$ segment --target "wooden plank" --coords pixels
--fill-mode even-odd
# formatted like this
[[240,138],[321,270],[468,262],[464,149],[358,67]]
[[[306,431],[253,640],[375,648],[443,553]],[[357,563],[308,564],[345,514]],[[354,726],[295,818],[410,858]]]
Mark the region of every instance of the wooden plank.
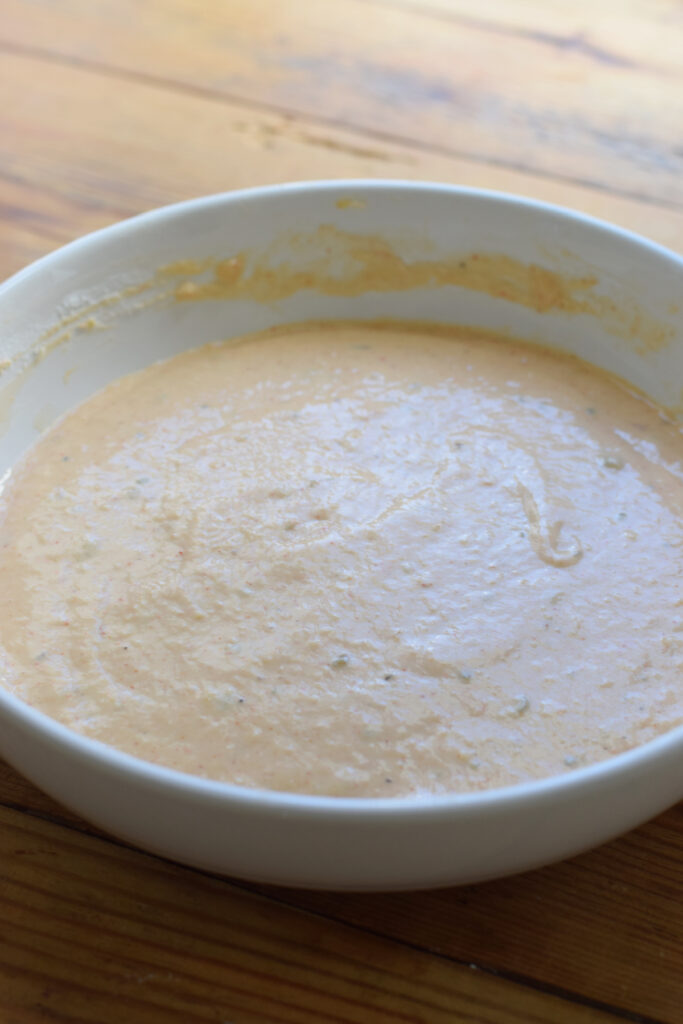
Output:
[[[683,942],[683,803],[647,825],[618,840],[581,857],[531,873],[483,885],[428,892],[389,894],[318,893],[253,886],[248,888],[291,906],[362,929],[500,975],[522,979],[544,988],[571,991],[586,1000],[667,1024],[680,1024],[680,1008],[683,1003],[683,978],[680,971]],[[0,761],[0,803],[80,829],[103,835],[43,794]]]
[[96,1024],[220,1021],[244,1024],[421,1024],[605,1024],[614,1019],[609,1013],[572,1003],[369,934],[279,905],[213,879],[0,807],[0,1008],[6,1021],[76,1020]]
[[[350,0],[297,0],[297,4],[275,4],[268,0],[232,0],[219,4],[198,4],[192,0],[121,0],[114,4],[85,4],[80,1],[4,0],[0,40],[7,47],[24,47],[72,61],[96,65],[319,119],[430,147],[435,151],[545,173],[561,180],[592,184],[611,191],[683,206],[683,152],[680,146],[680,127],[683,122],[683,62],[671,58],[683,50],[682,19],[670,16],[657,47],[636,19],[614,15],[607,23],[628,37],[628,58],[613,50],[611,37],[601,42],[600,55],[583,46],[555,46],[541,35],[521,31],[512,39],[483,20],[473,23],[425,15],[423,10]],[[661,66],[657,56],[662,47],[669,56]]]
[[[157,84],[117,78],[86,69],[47,63],[35,58],[5,54],[0,61],[0,221],[2,228],[0,279],[70,238],[151,207],[211,192],[296,179],[350,177],[430,179],[511,191],[570,206],[640,232],[683,251],[683,213],[505,168],[421,152],[418,148],[395,146],[338,129],[323,129],[306,119],[259,113],[230,102],[167,89]],[[40,101],[36,100],[35,81],[41,82]]]

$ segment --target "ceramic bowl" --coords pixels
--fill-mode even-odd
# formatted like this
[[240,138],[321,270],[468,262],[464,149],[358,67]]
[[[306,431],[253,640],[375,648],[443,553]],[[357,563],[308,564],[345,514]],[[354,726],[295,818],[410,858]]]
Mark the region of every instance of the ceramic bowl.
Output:
[[[552,344],[619,374],[667,407],[677,408],[683,376],[683,259],[643,239],[576,213],[516,197],[439,185],[373,181],[295,184],[208,197],[151,212],[83,238],[28,267],[0,287],[0,481],[20,455],[54,419],[115,378],[192,346],[277,324],[312,319],[392,317],[474,325]],[[39,787],[98,826],[145,849],[211,871],[285,885],[375,890],[441,886],[476,881],[529,869],[583,851],[641,823],[683,797],[683,728],[605,762],[557,777],[483,792],[416,798],[368,799],[327,798],[244,789],[164,769],[80,736],[0,689],[0,753]],[[482,269],[469,278],[463,268],[474,262]]]

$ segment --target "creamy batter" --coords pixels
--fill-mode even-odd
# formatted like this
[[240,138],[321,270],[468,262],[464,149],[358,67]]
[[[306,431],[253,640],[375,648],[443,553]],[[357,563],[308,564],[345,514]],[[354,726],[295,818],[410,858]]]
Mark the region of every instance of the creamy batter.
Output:
[[9,690],[77,731],[163,765],[247,786],[332,795],[381,796],[473,790],[566,772],[639,744],[683,722],[683,467],[680,429],[626,387],[579,361],[537,347],[465,331],[441,332],[403,325],[317,324],[202,347],[112,384],[50,430],[17,468],[0,498],[0,674]]

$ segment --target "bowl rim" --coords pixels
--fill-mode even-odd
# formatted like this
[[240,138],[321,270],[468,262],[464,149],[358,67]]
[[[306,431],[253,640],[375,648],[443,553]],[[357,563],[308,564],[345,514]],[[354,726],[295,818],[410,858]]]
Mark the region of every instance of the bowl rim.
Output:
[[[247,787],[197,776],[136,757],[106,743],[84,736],[28,704],[0,685],[0,714],[19,720],[22,726],[42,735],[51,746],[64,748],[83,761],[96,761],[107,772],[138,780],[158,790],[174,790],[180,795],[214,803],[255,809],[307,813],[332,817],[395,819],[490,812],[521,804],[559,801],[622,775],[639,773],[658,760],[679,753],[683,765],[683,725],[626,751],[564,773],[487,789],[441,794],[423,793],[389,797],[354,797],[317,795]],[[306,194],[401,193],[438,195],[515,208],[580,225],[589,231],[611,236],[616,242],[634,247],[675,266],[683,274],[683,256],[643,236],[602,219],[552,203],[512,193],[425,180],[351,178],[292,182],[216,193],[158,207],[88,233],[35,260],[0,283],[0,303],[15,288],[68,257],[170,220],[226,205],[278,201],[289,196]]]
[[56,262],[95,246],[153,226],[166,220],[170,220],[214,207],[237,204],[278,200],[282,197],[311,193],[363,192],[368,193],[406,192],[448,196],[517,208],[578,224],[590,231],[612,236],[634,247],[647,250],[652,255],[673,263],[683,271],[683,255],[644,236],[603,219],[553,203],[498,190],[451,184],[437,181],[382,178],[370,179],[346,179],[308,180],[253,187],[205,195],[153,208],[92,231],[60,246],[17,271],[0,283],[0,296]]

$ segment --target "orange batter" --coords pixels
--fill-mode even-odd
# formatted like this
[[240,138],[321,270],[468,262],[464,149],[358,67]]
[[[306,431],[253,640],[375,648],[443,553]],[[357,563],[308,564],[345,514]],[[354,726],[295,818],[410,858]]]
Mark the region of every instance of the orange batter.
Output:
[[641,743],[683,722],[683,479],[681,434],[659,411],[606,375],[576,360],[540,348],[461,330],[448,334],[424,327],[317,324],[276,331],[189,352],[110,385],[50,430],[15,471],[0,498],[0,671],[8,689],[79,732],[167,766],[248,786],[333,795],[383,796],[478,789],[565,772]]

